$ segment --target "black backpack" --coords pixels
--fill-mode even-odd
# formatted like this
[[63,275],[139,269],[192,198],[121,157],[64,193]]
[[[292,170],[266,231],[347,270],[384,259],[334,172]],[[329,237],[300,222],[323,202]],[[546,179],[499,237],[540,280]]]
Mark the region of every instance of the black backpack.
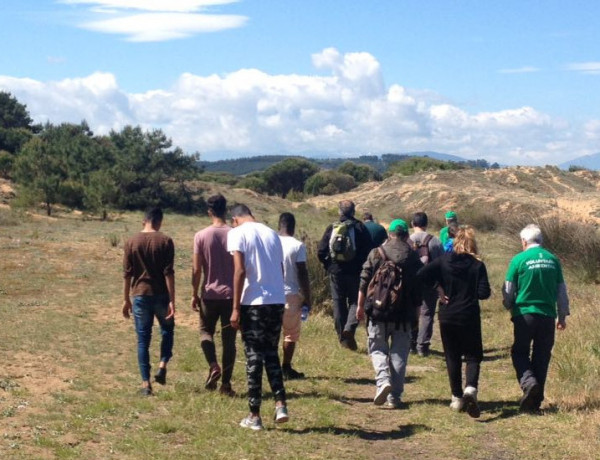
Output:
[[388,259],[383,249],[379,246],[377,249],[382,259],[382,263],[376,271],[368,286],[367,291],[365,305],[365,311],[368,317],[374,321],[390,321],[396,319],[394,313],[404,307],[403,290],[403,273],[402,268],[392,261]]

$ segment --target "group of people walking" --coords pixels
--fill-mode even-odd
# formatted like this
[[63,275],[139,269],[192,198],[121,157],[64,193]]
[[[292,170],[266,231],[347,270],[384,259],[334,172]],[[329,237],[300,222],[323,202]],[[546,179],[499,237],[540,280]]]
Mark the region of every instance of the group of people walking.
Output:
[[[428,216],[423,212],[414,213],[411,223],[395,218],[386,229],[365,212],[362,221],[356,218],[354,202],[347,200],[339,202],[339,219],[326,228],[316,250],[330,280],[334,323],[339,345],[350,350],[358,350],[355,334],[360,321],[366,320],[368,352],[375,372],[375,404],[401,408],[407,361],[411,352],[424,357],[429,354],[436,308],[451,392],[450,408],[479,418],[478,383],[483,353],[480,301],[490,297],[491,291],[486,266],[480,258],[473,227],[458,225],[456,213],[449,211],[439,238],[427,232]],[[240,329],[246,357],[249,414],[239,423],[242,427],[261,430],[262,376],[264,367],[275,399],[274,421],[279,424],[289,420],[284,380],[305,378],[291,364],[300,335],[302,310],[310,310],[311,296],[304,244],[295,238],[295,219],[293,213],[280,214],[278,233],[256,220],[248,207],[240,203],[229,210],[231,226],[227,222],[227,201],[221,194],[207,199],[210,226],[196,233],[193,244],[191,308],[199,313],[201,347],[209,367],[205,388],[234,397],[231,380],[236,353],[236,332]],[[538,412],[544,397],[544,388],[556,329],[564,330],[570,304],[559,260],[542,246],[542,234],[538,226],[528,225],[520,234],[523,251],[511,260],[502,290],[504,306],[511,311],[515,339],[510,354],[523,395],[519,405],[523,412]],[[166,384],[167,364],[172,356],[175,311],[174,242],[160,231],[163,217],[161,209],[155,208],[146,212],[143,230],[126,241],[124,257],[124,317],[134,316],[143,395],[152,395],[149,349],[154,316],[159,322],[161,337],[160,365],[153,381]],[[214,338],[219,320],[223,350],[221,365],[217,359]],[[282,361],[277,348],[283,331]],[[466,365],[464,386],[462,371],[463,358]]]

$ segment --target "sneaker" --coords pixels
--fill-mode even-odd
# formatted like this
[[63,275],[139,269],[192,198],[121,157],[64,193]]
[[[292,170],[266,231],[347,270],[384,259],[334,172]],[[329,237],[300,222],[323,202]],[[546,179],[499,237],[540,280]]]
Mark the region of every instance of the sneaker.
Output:
[[356,351],[358,348],[358,346],[354,336],[354,333],[351,331],[343,331],[342,334],[342,346],[351,350],[352,351]]
[[465,388],[462,400],[463,400],[465,410],[470,417],[475,418],[480,418],[480,409],[478,405],[477,398],[477,388],[470,386]]
[[260,416],[257,416],[249,415],[243,419],[240,423],[240,426],[244,428],[248,428],[255,431],[258,431],[263,429],[262,421]]
[[150,386],[146,387],[142,387],[139,391],[139,394],[144,397],[153,396],[153,394],[152,387]]
[[286,380],[298,380],[303,379],[305,378],[305,374],[297,371],[290,366],[288,367],[282,367],[283,379]]
[[217,383],[221,376],[221,370],[219,366],[217,365],[213,365],[210,369],[209,374],[206,380],[205,384],[205,388],[209,390],[215,390],[217,387]]
[[286,406],[276,406],[275,411],[274,419],[275,423],[284,423],[288,421],[289,419],[289,415]]
[[539,410],[540,405],[541,387],[536,380],[534,383],[523,390],[523,396],[520,402],[520,412],[527,412],[531,413]]
[[391,394],[387,395],[387,400],[385,404],[385,407],[392,409],[399,409],[402,407],[402,403],[400,399],[400,398],[395,397]]
[[451,399],[451,402],[449,407],[453,410],[457,412],[461,412],[463,410],[464,406],[464,402],[463,398],[459,397],[457,397],[453,395]]
[[379,406],[383,405],[386,401],[388,396],[390,393],[392,389],[391,385],[388,383],[386,383],[382,385],[383,386],[377,388],[376,394],[373,401],[375,405]]
[[420,346],[422,347],[417,347],[417,352],[418,356],[423,357],[428,357],[430,354],[429,346]]
[[156,382],[162,385],[165,385],[166,383],[167,368],[159,368],[157,373],[156,373],[154,377],[155,381]]
[[220,394],[224,396],[230,397],[234,397],[238,394],[232,388],[231,384],[221,384],[219,391]]

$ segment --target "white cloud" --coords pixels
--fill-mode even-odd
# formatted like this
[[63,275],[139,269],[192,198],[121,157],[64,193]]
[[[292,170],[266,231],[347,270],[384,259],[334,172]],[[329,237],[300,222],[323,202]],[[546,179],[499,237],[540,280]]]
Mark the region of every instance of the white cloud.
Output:
[[600,75],[600,62],[584,62],[580,63],[571,63],[566,66],[567,70],[574,71],[586,74]]
[[47,82],[0,76],[0,90],[8,90],[28,106],[32,117],[39,122],[79,122],[85,118],[96,133],[102,134],[129,124],[139,125],[146,129],[160,128],[187,152],[200,151],[205,159],[221,158],[225,155],[278,154],[375,154],[429,150],[454,154],[473,159],[482,158],[502,163],[537,164],[557,164],[568,158],[597,152],[600,135],[600,120],[591,120],[581,126],[569,124],[530,107],[509,108],[495,112],[469,113],[465,108],[446,103],[441,95],[393,84],[385,87],[378,61],[368,53],[340,53],[333,48],[313,55],[313,64],[326,75],[271,75],[256,69],[244,69],[225,75],[200,76],[187,73],[181,75],[171,87],[139,93],[127,93],[119,87],[116,77],[109,73],[95,73],[86,77]]
[[204,12],[211,6],[235,3],[236,0],[83,0],[62,0],[61,3],[86,6],[89,19],[78,23],[78,27],[96,32],[123,35],[126,40],[136,42],[152,42],[186,38],[197,34],[213,32],[242,27],[247,21],[247,17],[239,15],[209,14]]
[[511,69],[501,69],[498,71],[499,73],[510,74],[529,73],[533,73],[538,72],[541,70],[539,68],[531,66],[525,66],[523,67]]

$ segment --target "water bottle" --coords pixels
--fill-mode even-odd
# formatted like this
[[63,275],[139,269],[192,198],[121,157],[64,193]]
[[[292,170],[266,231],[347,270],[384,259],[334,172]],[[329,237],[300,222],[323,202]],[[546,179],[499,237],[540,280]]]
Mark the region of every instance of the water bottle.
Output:
[[309,314],[310,309],[307,305],[303,305],[301,309],[301,319],[303,322],[307,321]]

